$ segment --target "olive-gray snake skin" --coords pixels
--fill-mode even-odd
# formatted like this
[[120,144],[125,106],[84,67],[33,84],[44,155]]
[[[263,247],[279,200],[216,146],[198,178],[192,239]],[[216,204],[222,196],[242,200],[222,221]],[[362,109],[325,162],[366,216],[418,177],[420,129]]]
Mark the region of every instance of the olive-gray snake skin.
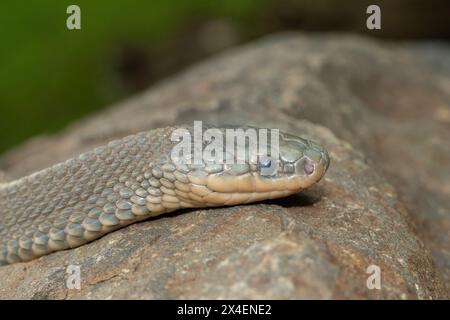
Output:
[[[28,261],[53,252],[79,246],[129,224],[182,208],[194,208],[233,205],[287,196],[309,187],[321,179],[329,165],[329,156],[325,149],[311,141],[280,132],[278,170],[272,177],[260,175],[260,163],[228,164],[215,164],[175,165],[170,158],[171,151],[175,144],[170,138],[172,130],[183,127],[192,133],[193,126],[179,126],[162,128],[140,133],[114,141],[79,156],[17,180],[0,184],[0,265]],[[218,128],[224,132],[227,127]]]

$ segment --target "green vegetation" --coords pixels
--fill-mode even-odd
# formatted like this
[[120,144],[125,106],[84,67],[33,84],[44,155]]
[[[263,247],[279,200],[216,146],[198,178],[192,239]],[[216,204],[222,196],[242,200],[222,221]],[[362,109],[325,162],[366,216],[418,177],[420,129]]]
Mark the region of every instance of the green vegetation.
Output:
[[[65,126],[74,119],[106,106],[115,100],[125,97],[126,93],[114,84],[109,66],[109,60],[117,45],[124,42],[134,42],[150,47],[166,41],[176,29],[192,18],[213,17],[222,17],[237,21],[250,16],[263,1],[241,0],[192,0],[188,1],[146,0],[111,1],[97,0],[73,1],[57,0],[3,0],[0,6],[0,153],[29,137],[41,133],[53,132]],[[78,4],[81,8],[82,30],[69,31],[66,27],[66,7],[71,4]]]

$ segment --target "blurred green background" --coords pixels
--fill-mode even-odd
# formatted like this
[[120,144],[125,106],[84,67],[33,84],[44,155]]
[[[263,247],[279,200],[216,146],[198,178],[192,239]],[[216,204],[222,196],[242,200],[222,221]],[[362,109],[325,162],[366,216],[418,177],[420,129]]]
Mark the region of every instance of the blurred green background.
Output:
[[[448,39],[450,35],[448,1],[431,0],[426,2],[414,0],[394,1],[347,1],[343,3],[329,0],[304,1],[284,0],[191,0],[187,1],[147,0],[110,1],[20,0],[13,1],[1,0],[0,13],[0,153],[37,134],[56,132],[73,120],[105,107],[147,87],[156,81],[216,52],[270,33],[282,30],[363,32],[371,35],[396,39]],[[382,30],[369,32],[365,27],[365,9],[370,4],[380,4],[382,11]],[[66,9],[72,3],[81,7],[81,30],[70,31],[66,27]]]

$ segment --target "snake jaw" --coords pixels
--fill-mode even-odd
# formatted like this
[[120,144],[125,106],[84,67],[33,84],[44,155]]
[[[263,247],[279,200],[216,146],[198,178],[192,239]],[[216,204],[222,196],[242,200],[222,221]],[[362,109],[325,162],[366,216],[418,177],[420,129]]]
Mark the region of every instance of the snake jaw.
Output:
[[196,177],[190,180],[203,186],[199,195],[198,187],[194,188],[195,197],[200,197],[210,205],[232,205],[242,203],[246,203],[282,197],[299,192],[311,186],[319,181],[324,175],[329,167],[330,159],[326,150],[317,144],[300,138],[297,140],[292,136],[289,137],[282,146],[280,157],[277,161],[277,170],[271,175],[261,173],[261,163],[263,168],[267,168],[269,164],[266,158],[260,162],[260,166],[246,166],[248,172],[240,174],[235,173],[240,171],[231,165],[225,165],[226,170],[216,173],[207,175],[203,175],[201,181]]

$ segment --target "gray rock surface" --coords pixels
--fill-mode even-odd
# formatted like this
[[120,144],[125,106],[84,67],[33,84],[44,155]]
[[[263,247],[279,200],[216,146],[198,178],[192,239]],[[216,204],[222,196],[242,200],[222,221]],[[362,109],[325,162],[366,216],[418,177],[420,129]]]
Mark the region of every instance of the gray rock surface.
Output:
[[[37,138],[0,158],[0,168],[14,178],[42,168],[118,137],[155,127],[204,120],[210,123],[243,124],[269,126],[315,139],[328,147],[332,160],[329,171],[321,182],[306,192],[287,198],[257,204],[205,210],[186,210],[127,227],[79,248],[52,254],[33,261],[0,268],[0,298],[236,298],[357,298],[436,299],[449,298],[450,268],[450,180],[448,166],[450,162],[450,75],[444,66],[449,64],[450,49],[445,46],[412,44],[398,45],[345,35],[318,35],[285,34],[270,37],[215,57],[159,84],[143,94],[75,124],[57,136]],[[66,267],[71,264],[81,265],[81,290],[66,289]],[[382,278],[381,290],[368,290],[366,268],[371,265],[380,266]]]

